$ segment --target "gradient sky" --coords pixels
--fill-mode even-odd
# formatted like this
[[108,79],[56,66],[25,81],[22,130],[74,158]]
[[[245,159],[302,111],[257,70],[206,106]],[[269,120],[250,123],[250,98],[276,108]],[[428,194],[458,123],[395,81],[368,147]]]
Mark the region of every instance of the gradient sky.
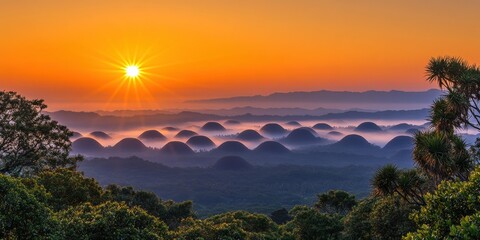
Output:
[[[89,0],[75,1],[53,0],[1,0],[0,20],[2,24],[0,42],[0,89],[17,91],[29,97],[46,99],[51,109],[74,109],[83,110],[133,108],[173,108],[181,106],[179,102],[189,99],[259,94],[267,94],[272,92],[301,90],[308,91],[324,89],[361,91],[370,89],[385,90],[422,90],[434,87],[424,80],[424,67],[431,56],[449,55],[462,57],[471,62],[480,63],[479,1],[416,0],[396,1],[374,0],[298,0],[294,1],[272,0],[216,1],[212,0],[194,1],[159,1]],[[143,56],[142,66],[148,68],[140,81],[122,85],[122,59],[131,60]]]

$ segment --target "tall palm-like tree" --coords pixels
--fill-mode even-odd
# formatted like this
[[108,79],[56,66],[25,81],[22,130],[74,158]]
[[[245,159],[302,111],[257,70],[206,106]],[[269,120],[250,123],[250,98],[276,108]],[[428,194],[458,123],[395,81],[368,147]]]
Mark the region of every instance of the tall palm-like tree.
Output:
[[427,131],[417,133],[415,137],[415,146],[413,154],[415,164],[424,172],[431,177],[435,184],[439,183],[443,180],[457,179],[466,180],[468,173],[473,167],[473,163],[467,150],[465,142],[459,137],[455,135],[439,131]]
[[441,89],[447,90],[448,94],[443,99],[443,107],[448,106],[448,112],[456,115],[455,122],[451,123],[457,128],[459,122],[467,126],[480,130],[480,106],[479,102],[480,98],[480,69],[475,65],[471,65],[459,58],[449,57],[440,57],[438,58],[432,58],[427,66],[427,80],[431,82],[436,82]]
[[372,183],[375,195],[379,196],[398,195],[408,203],[418,205],[424,205],[425,203],[423,195],[428,189],[428,180],[416,170],[399,170],[396,166],[389,164],[379,169],[375,174]]

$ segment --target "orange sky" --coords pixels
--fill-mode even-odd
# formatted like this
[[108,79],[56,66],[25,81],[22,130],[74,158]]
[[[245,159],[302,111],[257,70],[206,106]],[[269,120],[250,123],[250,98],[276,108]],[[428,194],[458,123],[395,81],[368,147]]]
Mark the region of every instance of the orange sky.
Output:
[[[176,108],[177,103],[187,99],[259,94],[281,91],[330,89],[335,90],[420,90],[435,87],[424,81],[424,67],[431,56],[447,55],[460,56],[472,62],[480,63],[480,37],[478,12],[480,1],[418,0],[396,1],[366,0],[299,0],[189,1],[163,1],[85,0],[79,1],[45,0],[40,1],[6,0],[1,3],[0,20],[2,24],[0,42],[0,85],[2,89],[17,91],[30,97],[44,98],[52,109],[71,109],[88,110],[122,108]],[[114,93],[122,81],[124,73],[118,64],[123,59],[132,59],[135,54],[144,56],[149,61],[144,61],[145,73],[142,87],[135,81],[127,91],[126,83]]]

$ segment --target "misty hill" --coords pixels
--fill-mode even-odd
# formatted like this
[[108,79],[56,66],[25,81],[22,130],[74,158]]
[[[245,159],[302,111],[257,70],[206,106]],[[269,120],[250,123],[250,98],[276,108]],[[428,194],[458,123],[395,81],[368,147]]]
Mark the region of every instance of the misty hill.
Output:
[[139,152],[144,151],[148,149],[141,141],[135,138],[125,138],[121,140],[111,148],[115,151],[126,152]]
[[207,104],[225,104],[246,105],[257,107],[266,105],[270,106],[274,104],[285,107],[295,105],[318,105],[319,102],[324,106],[340,106],[361,107],[368,106],[372,107],[379,106],[396,106],[407,105],[414,108],[429,106],[434,100],[442,95],[441,90],[431,89],[431,90],[415,92],[399,91],[394,90],[390,91],[371,91],[359,92],[337,91],[330,91],[326,90],[307,92],[295,92],[275,93],[268,95],[243,96],[224,98],[205,99],[188,101],[188,103]]
[[264,138],[262,135],[261,135],[256,131],[251,129],[247,129],[238,134],[236,138],[240,140],[247,141],[258,141]]
[[94,153],[103,150],[103,147],[99,142],[92,138],[86,137],[82,137],[72,142],[72,151],[76,153]]
[[364,122],[360,124],[353,130],[360,132],[382,132],[382,129],[376,124],[372,122]]
[[206,131],[224,131],[226,130],[220,123],[216,122],[206,122],[201,128],[201,130]]
[[282,141],[289,144],[294,145],[310,144],[322,142],[326,140],[321,138],[315,136],[315,134],[307,128],[298,128],[289,133]]
[[324,123],[318,123],[313,126],[314,129],[323,130],[333,130],[333,127],[328,124]]
[[189,138],[193,136],[197,135],[197,133],[193,131],[189,130],[182,130],[176,134],[175,137],[176,138]]
[[253,166],[244,159],[242,157],[236,156],[226,156],[221,158],[211,167],[214,169],[218,170],[235,171],[239,171],[248,170],[253,168]]
[[359,135],[355,134],[351,134],[344,137],[339,141],[335,143],[320,147],[321,151],[325,151],[330,152],[330,151],[337,152],[354,153],[358,154],[373,155],[381,155],[381,148],[368,142],[365,138]]
[[290,121],[286,123],[285,124],[289,126],[293,126],[298,127],[296,126],[301,126],[301,124],[299,122],[295,121]]
[[327,133],[328,135],[335,136],[339,136],[344,135],[340,132],[336,131],[331,131]]
[[163,134],[156,130],[147,130],[138,136],[139,140],[140,139],[151,141],[161,141],[166,140],[166,138]]
[[174,155],[179,155],[194,154],[194,151],[186,144],[182,142],[176,141],[172,141],[170,142],[169,142],[164,146],[160,149],[160,152],[165,154]]
[[288,131],[280,125],[276,123],[268,123],[261,127],[260,131],[265,134],[273,136],[277,136],[285,134]]
[[255,152],[260,153],[279,154],[291,153],[289,152],[291,151],[280,143],[273,141],[267,141],[262,143],[254,149]]
[[71,138],[78,138],[83,136],[81,133],[73,131],[72,134]]
[[250,151],[243,143],[236,141],[226,141],[218,146],[215,150],[216,151],[221,152],[238,153],[242,153]]
[[215,143],[209,138],[205,136],[200,136],[194,136],[188,139],[187,143],[189,146],[198,147],[204,147],[208,148],[216,146],[215,145]]
[[98,139],[111,139],[111,136],[104,132],[100,131],[93,131],[95,132],[91,132],[89,135]]
[[404,149],[413,149],[414,145],[414,140],[412,137],[408,136],[396,136],[387,143],[383,148],[384,150],[389,151],[396,151]]

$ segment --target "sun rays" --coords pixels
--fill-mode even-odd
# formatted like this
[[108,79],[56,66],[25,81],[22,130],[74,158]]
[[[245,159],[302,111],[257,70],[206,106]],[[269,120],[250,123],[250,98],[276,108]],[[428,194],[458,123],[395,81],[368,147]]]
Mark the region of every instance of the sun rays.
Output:
[[171,80],[173,78],[160,74],[161,69],[171,64],[157,64],[162,60],[158,55],[153,53],[151,48],[140,49],[137,47],[133,49],[121,50],[116,49],[113,54],[102,54],[103,58],[97,59],[104,67],[100,68],[102,72],[108,72],[112,79],[98,89],[97,92],[103,91],[107,91],[111,92],[105,107],[109,108],[112,102],[118,102],[118,99],[123,97],[123,106],[125,109],[130,108],[142,108],[149,107],[157,101],[151,90],[155,89],[168,92],[170,91],[162,85],[162,81]]

